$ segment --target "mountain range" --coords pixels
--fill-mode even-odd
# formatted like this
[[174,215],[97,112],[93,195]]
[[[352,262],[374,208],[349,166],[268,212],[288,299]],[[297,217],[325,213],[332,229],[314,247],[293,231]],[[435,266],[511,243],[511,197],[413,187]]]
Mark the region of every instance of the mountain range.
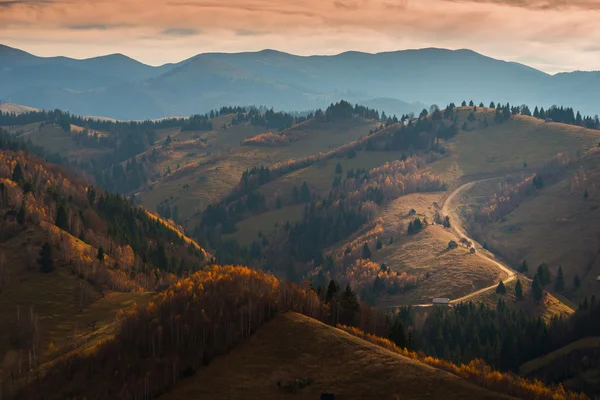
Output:
[[0,44],[0,100],[46,109],[60,108],[81,115],[97,115],[121,119],[145,119],[205,112],[216,107],[231,105],[267,105],[282,110],[307,110],[324,107],[342,98],[397,114],[416,112],[430,104],[444,104],[463,101],[492,102],[535,105],[549,107],[555,104],[573,107],[585,114],[594,115],[600,111],[600,72],[576,72],[551,75],[522,64],[494,59],[469,50],[421,49],[372,54],[356,52],[348,52],[331,56],[298,56],[272,50],[242,53],[204,53],[177,63],[153,67],[120,54],[116,54],[80,60],[64,57],[40,57]]

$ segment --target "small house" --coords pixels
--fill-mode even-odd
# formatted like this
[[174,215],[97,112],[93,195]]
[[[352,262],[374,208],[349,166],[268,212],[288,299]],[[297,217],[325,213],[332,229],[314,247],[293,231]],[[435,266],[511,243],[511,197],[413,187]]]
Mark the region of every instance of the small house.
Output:
[[450,299],[448,298],[434,298],[432,302],[434,306],[449,306],[450,302]]

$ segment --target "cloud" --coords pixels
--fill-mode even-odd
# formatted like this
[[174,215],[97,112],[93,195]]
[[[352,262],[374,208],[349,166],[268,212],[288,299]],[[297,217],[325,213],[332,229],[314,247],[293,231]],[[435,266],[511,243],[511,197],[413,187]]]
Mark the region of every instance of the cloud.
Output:
[[69,25],[65,27],[70,30],[91,31],[96,30],[105,31],[111,29],[115,29],[129,27],[132,25],[124,24],[78,24],[74,25]]
[[569,9],[600,10],[600,2],[597,0],[447,0],[445,1],[458,2],[464,2],[483,3],[516,7],[538,10],[556,10]]
[[197,35],[201,33],[199,30],[190,28],[167,28],[169,29],[165,29],[160,33],[164,35],[175,36],[192,36]]
[[72,55],[83,57],[105,53],[121,52],[155,64],[180,60],[200,52],[225,51],[247,51],[272,48],[297,54],[330,54],[353,50],[375,52],[424,47],[467,48],[501,59],[516,60],[530,57],[532,65],[548,70],[575,69],[600,69],[600,60],[591,48],[600,43],[600,1],[584,0],[300,0],[293,1],[271,0],[110,0],[30,0],[0,0],[0,42],[42,55]]
[[266,32],[256,30],[246,29],[238,29],[234,31],[237,36],[256,36],[265,34]]

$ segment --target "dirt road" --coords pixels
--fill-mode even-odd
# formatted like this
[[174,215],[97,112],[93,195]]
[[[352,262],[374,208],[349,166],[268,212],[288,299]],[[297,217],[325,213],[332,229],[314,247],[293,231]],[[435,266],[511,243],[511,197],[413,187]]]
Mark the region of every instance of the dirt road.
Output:
[[[441,214],[449,216],[452,228],[456,234],[458,239],[465,238],[472,242],[477,251],[476,255],[481,258],[490,262],[498,267],[502,271],[507,274],[507,278],[503,282],[506,284],[516,279],[516,273],[507,266],[496,260],[484,250],[482,246],[474,240],[468,236],[460,224],[460,219],[453,214],[457,207],[451,208],[454,198],[459,195],[462,191],[472,188],[476,183],[503,178],[499,178],[492,178],[475,181],[464,184],[454,190],[445,200],[441,209]],[[467,295],[450,301],[451,305],[466,301],[480,294],[490,290],[495,290],[497,283],[490,286],[473,292]],[[431,306],[431,302],[424,304],[418,304],[413,306],[420,307]]]

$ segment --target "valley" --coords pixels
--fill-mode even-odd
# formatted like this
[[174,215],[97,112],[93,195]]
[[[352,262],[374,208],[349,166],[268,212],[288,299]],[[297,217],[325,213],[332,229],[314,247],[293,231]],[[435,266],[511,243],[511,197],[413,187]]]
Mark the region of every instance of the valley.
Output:
[[[290,114],[262,108],[227,107],[187,118],[132,122],[88,120],[57,111],[3,115],[2,213],[5,222],[0,240],[0,306],[8,326],[27,314],[25,342],[16,341],[13,329],[0,330],[4,370],[16,377],[24,373],[28,354],[34,354],[35,379],[25,388],[12,379],[10,389],[27,396],[37,389],[64,394],[82,391],[84,378],[73,366],[92,363],[87,373],[100,377],[104,367],[122,370],[105,357],[119,353],[151,377],[171,362],[185,378],[129,381],[127,373],[105,388],[95,384],[86,389],[94,399],[116,394],[120,382],[134,393],[167,393],[164,398],[187,398],[214,392],[233,397],[250,384],[256,396],[280,398],[276,382],[309,376],[317,380],[301,393],[332,392],[358,396],[364,388],[340,379],[343,370],[299,367],[276,377],[282,361],[275,354],[288,350],[287,359],[317,360],[325,347],[338,346],[346,355],[368,353],[362,373],[379,362],[387,366],[371,373],[381,377],[381,396],[398,394],[396,387],[383,384],[400,374],[414,383],[415,397],[431,395],[416,391],[422,381],[441,380],[444,390],[455,384],[458,391],[493,398],[514,395],[534,398],[534,391],[559,390],[533,386],[525,392],[515,382],[508,391],[486,381],[473,363],[475,355],[501,371],[511,371],[547,351],[556,351],[567,340],[552,330],[555,340],[534,346],[514,339],[500,328],[504,323],[537,336],[545,323],[567,324],[590,311],[576,305],[594,294],[593,278],[596,246],[592,224],[577,243],[582,256],[566,258],[559,229],[546,229],[551,220],[563,224],[580,221],[594,211],[599,130],[539,119],[511,107],[455,106],[425,110],[418,116],[385,116],[376,110],[342,101],[306,114]],[[229,334],[214,349],[195,337],[216,321],[213,316],[196,326],[194,310],[180,309],[178,319],[192,342],[204,356],[188,359],[181,346],[168,351],[161,333],[130,343],[126,332],[167,329],[167,299],[173,296],[184,304],[189,296],[202,296],[206,313],[227,312],[233,320],[218,326]],[[455,311],[473,319],[478,339],[443,328],[443,342],[432,342],[436,325]],[[425,352],[394,355],[335,329],[361,329],[380,345],[389,337],[397,348]],[[198,287],[215,288],[214,296],[227,296],[218,285],[222,278],[243,301],[222,307]],[[157,362],[145,366],[120,346],[133,343]],[[269,335],[302,336],[298,350],[281,342],[275,348]],[[235,364],[245,367],[231,374],[231,384],[206,385]],[[38,272],[46,251],[51,251],[54,268],[49,274]],[[449,298],[450,312],[431,305],[434,298]],[[261,360],[253,376],[247,370],[258,354],[273,354]],[[506,346],[530,346],[530,351],[506,361],[515,349]],[[548,201],[556,205],[556,214],[536,214]],[[496,321],[493,328],[484,328],[485,314]],[[577,288],[570,288],[576,274],[581,279]],[[519,266],[525,258],[530,265],[528,272]],[[573,328],[572,338],[581,339],[579,328]],[[65,374],[74,380],[63,388]],[[368,390],[379,386],[372,378]]]

